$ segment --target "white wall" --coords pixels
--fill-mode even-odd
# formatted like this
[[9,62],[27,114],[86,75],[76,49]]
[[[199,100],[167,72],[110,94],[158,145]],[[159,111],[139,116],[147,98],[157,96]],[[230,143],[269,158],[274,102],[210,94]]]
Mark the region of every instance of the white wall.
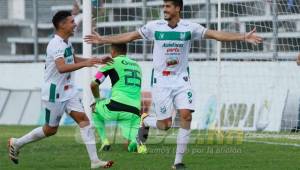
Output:
[[[223,62],[221,66],[221,75],[219,78],[218,65],[216,62],[190,62],[191,78],[195,96],[196,111],[193,117],[194,120],[192,124],[192,128],[207,128],[217,121],[218,113],[223,109],[223,127],[228,128],[232,126],[250,130],[256,130],[257,123],[263,123],[268,120],[271,120],[265,130],[278,130],[280,127],[280,120],[283,119],[296,119],[298,114],[298,102],[300,91],[298,87],[300,83],[299,69],[294,62]],[[44,63],[34,63],[32,64],[0,64],[1,79],[0,80],[0,87],[16,89],[29,89],[40,88],[43,78],[43,73]],[[152,66],[152,62],[140,62],[143,70],[143,90],[150,91],[150,77]],[[221,102],[220,107],[216,107],[216,102],[219,98]],[[246,111],[239,111],[238,107],[246,107]],[[104,86],[109,87],[110,83],[107,80]],[[80,81],[81,77],[77,77],[77,81]],[[232,120],[229,120],[230,115],[233,116]],[[251,127],[246,125],[252,122]],[[285,113],[283,118],[282,117],[283,110]],[[260,122],[256,119],[264,119]],[[284,104],[287,99],[287,105]]]
[[25,18],[25,0],[9,0],[8,3],[8,18],[11,19],[17,19],[24,20]]
[[6,88],[19,89],[29,89],[40,88],[42,83],[44,71],[44,63],[32,63],[20,64],[10,63],[8,64],[0,64],[0,71],[1,75],[0,80],[0,87]]

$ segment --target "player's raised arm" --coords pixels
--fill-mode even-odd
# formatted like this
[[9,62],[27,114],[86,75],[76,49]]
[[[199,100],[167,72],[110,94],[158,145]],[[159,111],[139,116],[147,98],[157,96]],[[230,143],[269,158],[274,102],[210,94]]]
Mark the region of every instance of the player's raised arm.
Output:
[[205,34],[205,37],[209,39],[214,39],[220,41],[243,41],[251,43],[256,45],[257,44],[262,43],[263,39],[263,38],[257,35],[256,32],[256,28],[254,28],[254,29],[247,33],[242,34],[238,33],[227,32],[211,30],[207,30]]
[[112,44],[125,43],[130,42],[135,40],[140,39],[142,38],[138,31],[134,31],[132,32],[124,33],[116,35],[110,36],[100,36],[97,32],[93,32],[93,34],[85,36],[84,41],[90,44]]

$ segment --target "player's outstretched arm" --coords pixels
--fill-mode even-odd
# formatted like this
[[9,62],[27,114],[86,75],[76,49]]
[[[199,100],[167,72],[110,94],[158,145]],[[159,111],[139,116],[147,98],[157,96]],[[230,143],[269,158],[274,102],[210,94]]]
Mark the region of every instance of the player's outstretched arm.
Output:
[[242,34],[238,33],[227,32],[211,30],[207,30],[205,34],[205,37],[209,39],[214,39],[220,41],[243,41],[251,43],[256,45],[263,42],[263,38],[257,35],[256,32],[256,28],[254,28],[254,29],[247,33]]
[[80,69],[84,67],[92,67],[96,65],[97,64],[102,64],[99,62],[99,58],[90,58],[82,62],[77,63],[73,64],[66,64],[64,59],[65,58],[61,57],[57,59],[56,58],[55,63],[57,68],[60,73],[65,73],[74,71]]
[[[108,56],[105,56],[100,58],[96,57],[95,58],[99,59],[99,64],[101,64],[112,63],[113,61],[112,57]],[[75,55],[74,56],[75,63],[84,62],[88,60],[90,58],[85,58],[79,57]]]
[[297,57],[297,60],[296,60],[298,67],[300,64],[300,52]]
[[84,41],[90,44],[110,44],[125,43],[133,41],[138,39],[142,39],[141,35],[137,32],[139,31],[132,31],[134,32],[130,32],[116,35],[112,36],[100,36],[97,32],[93,32],[93,34],[85,36]]

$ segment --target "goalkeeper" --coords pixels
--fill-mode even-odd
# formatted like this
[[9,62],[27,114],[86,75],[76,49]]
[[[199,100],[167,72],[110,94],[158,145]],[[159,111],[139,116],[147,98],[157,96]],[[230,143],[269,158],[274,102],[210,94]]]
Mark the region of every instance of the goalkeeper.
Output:
[[[130,59],[126,56],[127,48],[127,44],[111,44],[111,55],[113,59],[113,63],[105,65],[98,70],[95,76],[95,78],[91,83],[91,87],[92,93],[95,99],[96,103],[92,104],[92,109],[93,113],[92,115],[95,126],[97,130],[102,141],[102,145],[101,149],[108,150],[110,146],[106,135],[105,128],[105,121],[117,121],[121,129],[123,137],[125,137],[129,142],[128,149],[129,153],[137,150],[137,144],[136,137],[138,132],[140,120],[141,98],[141,69],[139,65],[134,61]],[[110,99],[100,99],[99,86],[104,81],[107,76],[109,76],[111,81],[112,87],[112,95]]]

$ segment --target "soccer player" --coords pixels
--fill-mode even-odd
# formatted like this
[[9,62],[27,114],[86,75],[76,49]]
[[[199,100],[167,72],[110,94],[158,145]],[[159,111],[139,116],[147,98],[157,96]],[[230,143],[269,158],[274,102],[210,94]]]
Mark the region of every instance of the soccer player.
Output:
[[[255,34],[256,29],[244,34],[218,31],[207,29],[200,25],[180,18],[180,14],[183,8],[183,0],[164,0],[163,8],[164,14],[164,19],[149,22],[136,31],[121,34],[113,36],[101,36],[96,33],[85,37],[85,41],[89,43],[99,44],[116,43],[124,43],[139,39],[145,39],[154,41],[153,58],[154,69],[153,73],[152,97],[155,108],[156,115],[156,119],[145,114],[141,115],[142,126],[139,132],[139,143],[145,142],[145,138],[148,127],[156,127],[163,130],[169,129],[172,124],[172,115],[173,106],[180,113],[180,126],[177,138],[177,146],[175,160],[173,165],[173,169],[181,169],[186,167],[182,162],[183,156],[186,150],[190,134],[190,126],[194,110],[193,93],[190,82],[188,70],[188,55],[192,40],[213,39],[220,41],[243,41],[254,44],[262,43],[262,38]],[[144,144],[139,146],[144,149]]]
[[78,91],[74,83],[74,71],[82,68],[95,66],[95,64],[105,63],[113,60],[109,57],[103,58],[92,58],[88,59],[80,58],[74,55],[74,50],[70,41],[69,42],[69,37],[73,35],[76,25],[73,17],[70,12],[64,11],[59,11],[54,16],[52,20],[54,26],[56,30],[56,33],[53,39],[51,39],[47,47],[47,51],[45,67],[44,82],[42,88],[42,101],[46,116],[45,115],[46,122],[43,127],[39,127],[19,138],[10,138],[8,142],[9,156],[12,161],[16,164],[18,164],[18,158],[19,150],[25,145],[29,143],[38,141],[45,138],[56,134],[60,120],[64,112],[68,113],[76,122],[79,125],[81,137],[85,144],[91,163],[91,168],[93,169],[101,167],[108,168],[112,166],[113,162],[111,161],[103,161],[98,158],[95,142],[94,130],[92,129],[88,118],[84,112],[83,105],[79,96]]
[[[109,121],[113,120],[118,122],[120,126],[123,136],[129,141],[128,150],[129,152],[133,152],[137,150],[137,143],[136,138],[140,124],[141,95],[141,69],[139,65],[133,60],[129,59],[126,55],[127,50],[127,46],[124,42],[123,44],[111,44],[111,55],[113,59],[113,64],[107,64],[99,69],[95,76],[95,80],[91,82],[91,87],[92,93],[95,99],[96,103],[92,105],[93,114],[92,115],[95,126],[97,130],[102,141],[102,145],[101,149],[108,150],[110,146],[105,132],[105,121]],[[100,100],[99,89],[99,85],[104,81],[107,76],[109,76],[111,81],[112,87],[112,95],[110,99],[104,99]]]

